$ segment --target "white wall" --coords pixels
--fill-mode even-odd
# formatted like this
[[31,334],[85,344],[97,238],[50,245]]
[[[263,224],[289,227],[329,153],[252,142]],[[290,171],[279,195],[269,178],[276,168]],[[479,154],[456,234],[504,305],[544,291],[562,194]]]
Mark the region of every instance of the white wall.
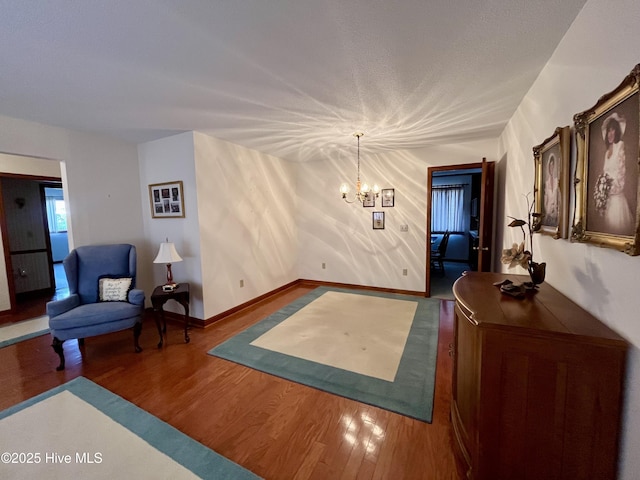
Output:
[[203,294],[205,319],[213,316],[282,286],[299,278],[296,269],[298,254],[298,234],[295,215],[297,205],[296,192],[296,166],[292,163],[195,132],[195,164],[198,198]]
[[53,160],[25,156],[0,153],[0,172],[4,173],[61,178],[61,173],[60,162]]
[[[148,246],[147,255],[139,260],[151,268],[153,281],[144,286],[149,298],[155,286],[166,283],[166,264],[154,264],[153,260],[157,254],[160,243],[167,239],[175,244],[176,250],[184,261],[171,264],[174,282],[190,282],[190,315],[202,319],[204,314],[202,298],[202,283],[198,213],[197,188],[194,161],[194,132],[188,132],[138,145],[140,167],[140,183],[139,188],[143,210],[143,218],[145,237]],[[152,218],[148,185],[152,184],[176,182],[182,180],[185,212],[185,218]],[[182,314],[182,307],[170,301],[164,308]]]
[[[378,198],[375,208],[364,208],[359,203],[347,204],[341,198],[338,187],[346,181],[354,191],[356,158],[353,152],[338,152],[324,160],[300,164],[298,181],[300,196],[297,222],[300,234],[299,277],[307,279],[424,292],[426,281],[426,206],[427,167],[480,162],[484,156],[489,160],[496,160],[497,140],[488,140],[452,145],[443,145],[427,148],[372,155],[361,152],[361,178],[371,184],[377,183],[381,188],[395,188],[395,207],[382,209]],[[385,212],[385,230],[372,230],[372,211]],[[408,225],[408,232],[400,232],[400,225]],[[402,275],[403,269],[407,269],[407,276]]]
[[[296,200],[295,191],[295,165],[197,132],[188,132],[139,145],[140,171],[140,187],[143,205],[149,206],[148,184],[182,180],[184,186],[185,218],[169,218],[153,219],[149,209],[143,213],[146,238],[154,250],[146,262],[151,263],[160,242],[167,238],[174,243],[183,261],[172,265],[174,280],[189,282],[191,291],[191,316],[207,319],[297,279],[297,229],[295,223]],[[165,265],[154,265],[153,270],[153,283],[147,286],[147,292],[165,281]],[[170,302],[165,308],[178,313],[183,308]]]
[[[571,125],[574,114],[592,107],[600,96],[613,90],[640,60],[637,47],[640,43],[640,3],[634,0],[590,0],[578,16],[502,134],[500,157],[504,159],[506,176],[504,214],[522,218],[526,211],[523,194],[532,190],[534,179],[532,148],[551,135],[557,126]],[[640,468],[640,394],[640,323],[637,319],[640,303],[637,286],[637,279],[640,272],[640,257],[630,257],[622,253],[589,245],[571,243],[567,240],[554,240],[550,237],[537,235],[534,244],[537,260],[547,262],[547,281],[574,301],[609,325],[631,343],[626,384],[626,401],[622,424],[621,479],[637,479]],[[505,245],[513,241],[521,241],[516,232],[509,231],[503,218],[501,237]],[[575,165],[575,150],[572,155],[572,172]]]
[[[135,146],[101,136],[44,125],[0,115],[0,152],[49,159],[57,163],[67,196],[69,221],[72,239],[75,246],[90,244],[122,242],[132,243],[140,249],[143,244],[143,234],[140,198],[137,150]],[[4,268],[0,272],[0,288],[7,285]],[[25,162],[25,171],[11,172],[33,174]],[[138,280],[146,274],[143,269]],[[46,173],[52,169],[45,168]]]

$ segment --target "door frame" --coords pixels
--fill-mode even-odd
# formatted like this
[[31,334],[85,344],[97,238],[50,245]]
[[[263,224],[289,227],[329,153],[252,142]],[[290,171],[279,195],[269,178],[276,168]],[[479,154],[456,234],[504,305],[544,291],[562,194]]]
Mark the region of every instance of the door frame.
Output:
[[[426,254],[425,297],[431,297],[431,245],[430,241],[431,235],[432,197],[432,192],[433,172],[447,171],[482,170],[483,176],[483,183],[481,189],[483,193],[481,196],[480,214],[483,218],[480,219],[479,244],[480,249],[478,263],[478,268],[481,269],[484,263],[486,269],[489,262],[483,260],[482,249],[488,249],[491,255],[493,246],[492,242],[488,247],[484,247],[488,239],[493,239],[493,219],[495,204],[493,198],[494,194],[495,174],[495,162],[487,162],[485,157],[481,162],[462,164],[428,167],[427,172],[426,225]],[[487,203],[486,199],[487,195],[486,188],[491,188],[491,201]],[[485,185],[485,175],[490,175],[490,185]],[[490,218],[486,218],[489,209],[491,211]],[[487,232],[486,224],[488,225],[490,232]],[[489,264],[488,269],[492,268]]]
[[41,204],[45,234],[45,239],[51,288],[52,294],[56,292],[56,287],[53,256],[53,251],[51,243],[51,232],[49,228],[49,217],[46,202],[46,195],[45,188],[58,188],[64,191],[61,179],[60,181],[38,181],[41,194]]
[[[0,230],[3,246],[3,253],[5,261],[7,281],[9,292],[10,307],[9,310],[0,311],[0,315],[5,314],[14,314],[17,310],[17,304],[13,271],[13,267],[9,242],[9,235],[8,231],[1,182],[0,185]],[[50,183],[58,184],[62,185],[62,179],[58,177],[41,176],[24,174],[17,174],[1,172],[0,178],[6,178],[27,180],[32,181],[40,185]],[[50,263],[52,262],[50,241],[48,235],[44,235]],[[48,226],[46,223],[46,212],[43,211],[44,228],[48,231]],[[55,283],[52,287],[55,292]],[[40,208],[45,208],[43,204]],[[53,274],[51,269],[50,275]],[[45,198],[42,198],[43,203]]]

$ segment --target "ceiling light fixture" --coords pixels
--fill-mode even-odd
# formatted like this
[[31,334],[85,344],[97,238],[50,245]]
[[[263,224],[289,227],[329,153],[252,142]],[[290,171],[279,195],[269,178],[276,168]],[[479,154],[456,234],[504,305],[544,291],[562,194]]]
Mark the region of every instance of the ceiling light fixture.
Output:
[[373,195],[375,200],[379,195],[379,187],[375,183],[372,190],[367,183],[361,184],[360,177],[360,138],[365,134],[361,132],[355,132],[353,136],[357,137],[358,144],[357,157],[357,173],[356,190],[353,199],[349,200],[347,195],[349,192],[349,186],[345,183],[341,184],[340,190],[343,199],[348,203],[353,203],[357,200],[361,203],[363,203]]

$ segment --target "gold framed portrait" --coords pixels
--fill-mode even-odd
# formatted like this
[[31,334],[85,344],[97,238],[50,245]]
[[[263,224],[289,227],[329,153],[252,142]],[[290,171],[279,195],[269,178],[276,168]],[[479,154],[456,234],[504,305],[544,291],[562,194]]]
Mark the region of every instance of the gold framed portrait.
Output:
[[552,135],[539,145],[533,147],[535,170],[534,201],[535,211],[542,214],[540,222],[541,226],[537,233],[549,235],[555,238],[567,238],[568,230],[570,176],[569,172],[570,158],[570,126],[557,127]]
[[640,112],[639,94],[640,68],[639,63],[615,90],[602,96],[592,108],[574,115],[577,149],[577,160],[575,180],[576,190],[576,205],[571,237],[572,241],[585,242],[622,251],[630,255],[638,255],[640,251],[638,239],[640,206],[638,199],[639,188]]
[[183,181],[175,181],[173,182],[153,184],[149,185],[149,192],[152,218],[185,218],[183,190]]

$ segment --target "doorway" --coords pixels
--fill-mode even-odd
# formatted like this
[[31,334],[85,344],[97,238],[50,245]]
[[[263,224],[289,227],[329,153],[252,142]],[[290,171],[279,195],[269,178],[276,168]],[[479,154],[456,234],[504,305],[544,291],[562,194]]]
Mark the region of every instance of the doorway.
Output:
[[68,285],[66,276],[62,262],[69,253],[69,247],[67,221],[66,208],[63,189],[61,183],[41,183],[42,195],[45,200],[45,210],[46,220],[51,248],[51,254],[55,292],[54,296],[57,298],[68,296]]
[[446,299],[453,299],[452,285],[466,271],[490,271],[492,267],[495,169],[495,163],[484,160],[480,163],[428,168],[427,223],[427,250],[426,295]]
[[[0,209],[5,261],[7,268],[7,278],[10,301],[10,309],[2,313],[18,314],[23,310],[31,310],[37,305],[38,314],[44,314],[44,306],[47,301],[57,297],[56,275],[54,269],[54,252],[51,245],[55,241],[57,260],[68,248],[68,240],[66,236],[66,215],[60,206],[59,199],[64,200],[60,178],[38,177],[28,175],[4,174],[0,176]],[[66,275],[63,280],[58,280],[63,296],[66,289]],[[59,235],[53,241],[50,235],[50,223],[54,234]],[[48,203],[51,205],[51,216],[48,211]],[[51,197],[48,202],[47,195]]]

